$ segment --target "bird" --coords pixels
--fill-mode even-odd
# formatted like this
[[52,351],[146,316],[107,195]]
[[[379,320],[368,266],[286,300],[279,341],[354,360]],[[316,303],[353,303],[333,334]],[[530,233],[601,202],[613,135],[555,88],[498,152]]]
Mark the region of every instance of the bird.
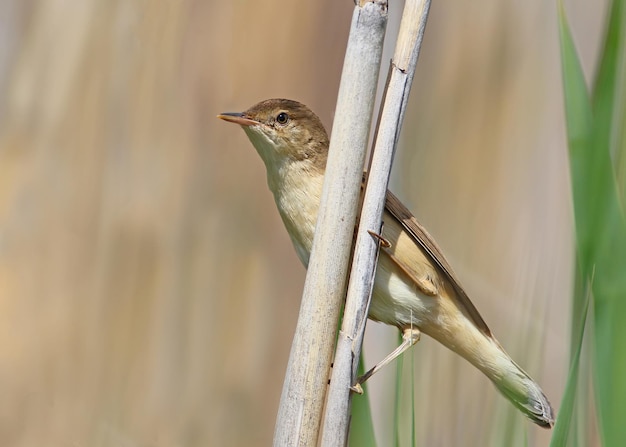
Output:
[[[395,358],[418,341],[421,333],[428,335],[468,361],[486,375],[500,392],[531,421],[544,428],[551,428],[554,424],[553,410],[541,387],[512,360],[496,339],[467,294],[436,242],[394,194],[388,191],[386,197],[380,253],[368,316],[372,320],[397,327],[403,333],[403,343],[384,360],[358,380],[357,387],[383,365]],[[219,114],[217,118],[240,125],[265,164],[268,185],[274,197],[279,213],[299,258],[306,268],[309,259],[321,197],[329,144],[329,137],[319,117],[303,103],[287,99],[268,99],[254,105],[243,112]]]

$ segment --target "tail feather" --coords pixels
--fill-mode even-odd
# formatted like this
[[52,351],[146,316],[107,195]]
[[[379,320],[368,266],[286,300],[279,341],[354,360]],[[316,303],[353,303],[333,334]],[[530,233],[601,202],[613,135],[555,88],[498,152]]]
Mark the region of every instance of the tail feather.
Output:
[[481,332],[472,325],[467,325],[454,332],[450,332],[448,337],[440,337],[441,333],[431,332],[441,342],[465,358],[485,374],[495,385],[498,390],[517,408],[534,423],[545,428],[551,428],[554,424],[554,416],[550,403],[537,383],[513,361],[493,336],[488,336]]
[[551,428],[554,424],[554,417],[552,408],[547,398],[537,383],[531,378],[517,365],[513,361],[509,359],[511,364],[515,368],[507,368],[507,373],[499,378],[491,377],[498,390],[516,407],[523,413],[533,422],[542,427],[547,428]]

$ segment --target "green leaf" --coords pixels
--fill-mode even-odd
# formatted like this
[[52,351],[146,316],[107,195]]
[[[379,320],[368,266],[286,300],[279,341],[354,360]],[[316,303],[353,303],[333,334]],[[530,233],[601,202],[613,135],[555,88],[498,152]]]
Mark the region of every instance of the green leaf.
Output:
[[[353,446],[376,447],[376,443],[372,419],[370,403],[369,402],[366,383],[362,384],[364,393],[361,395],[356,394],[353,396],[351,422],[349,436],[349,445]],[[364,371],[363,357],[361,354],[358,367],[358,376],[364,375]]]
[[577,396],[577,387],[579,378],[580,362],[580,357],[583,344],[584,331],[587,315],[590,291],[584,294],[584,302],[580,321],[575,324],[574,328],[577,332],[573,341],[574,351],[572,357],[565,391],[551,441],[550,447],[563,447],[568,445],[568,439],[571,427],[572,417]]
[[626,48],[624,35],[626,28],[626,8],[623,1],[612,1],[604,44],[602,57],[594,85],[592,98],[596,125],[597,137],[603,146],[608,147],[616,168],[616,175],[619,186],[621,206],[624,210],[624,198],[626,194],[626,108],[626,84],[624,83],[626,66]]
[[599,205],[599,201],[593,199],[598,195],[589,188],[595,188],[593,175],[597,169],[590,169],[589,156],[592,152],[592,139],[593,127],[592,110],[584,77],[568,25],[561,0],[559,2],[559,8],[558,12],[564,92],[566,121],[570,160],[570,166],[573,194],[575,202],[575,215],[577,244],[579,259],[583,262],[582,272],[585,277],[591,269],[589,265],[583,264],[592,258],[593,242],[592,236],[597,225],[596,217],[599,213],[595,210]]
[[[626,412],[626,346],[623,342],[626,338],[626,267],[626,224],[620,192],[624,191],[615,180],[623,177],[620,168],[616,169],[612,160],[624,160],[624,115],[626,79],[624,69],[624,32],[626,21],[623,0],[615,0],[612,5],[599,73],[595,84],[593,98],[589,99],[581,68],[561,3],[559,3],[559,19],[565,104],[575,218],[578,262],[582,284],[589,287],[593,295],[594,311],[594,381],[597,400],[599,426],[605,445],[619,445],[626,437],[626,426],[623,422],[623,416]],[[581,315],[584,304],[577,293],[574,299],[574,316]]]

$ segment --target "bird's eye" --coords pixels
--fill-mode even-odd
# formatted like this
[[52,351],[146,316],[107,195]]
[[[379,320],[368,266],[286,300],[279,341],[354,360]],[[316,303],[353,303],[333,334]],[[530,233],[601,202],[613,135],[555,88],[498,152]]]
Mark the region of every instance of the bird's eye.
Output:
[[289,117],[287,113],[283,112],[282,112],[278,114],[276,118],[276,122],[282,125],[284,125],[289,121]]

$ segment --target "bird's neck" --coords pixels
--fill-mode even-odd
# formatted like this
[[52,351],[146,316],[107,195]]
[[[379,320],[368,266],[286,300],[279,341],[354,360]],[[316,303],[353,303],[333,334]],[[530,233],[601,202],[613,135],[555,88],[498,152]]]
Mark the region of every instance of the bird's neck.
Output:
[[276,204],[284,224],[291,238],[298,255],[303,264],[307,265],[312,244],[323,184],[323,174],[311,168],[306,161],[293,161],[282,164],[267,165],[267,172],[268,184],[274,196]]
[[315,228],[323,184],[323,167],[319,166],[320,159],[291,157],[291,154],[298,154],[297,149],[280,146],[281,142],[274,141],[264,134],[248,128],[244,128],[254,146],[266,165],[268,185],[274,196],[280,214],[300,259],[307,267]]

